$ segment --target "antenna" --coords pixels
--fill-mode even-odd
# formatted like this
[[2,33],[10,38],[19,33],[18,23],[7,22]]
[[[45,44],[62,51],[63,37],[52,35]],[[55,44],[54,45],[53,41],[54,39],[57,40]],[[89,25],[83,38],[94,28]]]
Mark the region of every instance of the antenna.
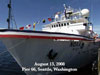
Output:
[[9,0],[8,9],[9,7],[8,16],[8,20],[7,18],[8,25],[8,29],[10,29],[10,25],[11,13],[11,0]]
[[63,4],[63,5],[66,11],[67,8],[65,4]]
[[[92,12],[93,13],[92,11],[93,7],[92,2],[93,4],[92,0],[90,0],[90,13],[91,11],[90,15],[90,19],[89,17],[90,23],[92,21],[93,22],[92,14],[93,16]],[[92,25],[92,30],[94,30],[93,27],[94,27],[93,23],[91,23]]]
[[66,19],[66,12],[67,8],[65,4],[63,4],[64,8],[65,8],[64,13]]

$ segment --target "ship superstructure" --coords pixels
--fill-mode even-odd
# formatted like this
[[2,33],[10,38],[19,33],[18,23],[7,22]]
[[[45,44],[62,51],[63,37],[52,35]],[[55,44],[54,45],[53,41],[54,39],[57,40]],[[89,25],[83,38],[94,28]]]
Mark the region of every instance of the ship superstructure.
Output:
[[92,37],[92,35],[90,34],[92,30],[92,26],[89,20],[89,10],[87,9],[77,10],[77,11],[69,6],[70,7],[66,7],[64,3],[64,9],[65,7],[64,12],[57,12],[55,15],[54,21],[52,23],[45,25],[44,26],[42,30],[44,31],[53,32],[67,33],[80,35]]

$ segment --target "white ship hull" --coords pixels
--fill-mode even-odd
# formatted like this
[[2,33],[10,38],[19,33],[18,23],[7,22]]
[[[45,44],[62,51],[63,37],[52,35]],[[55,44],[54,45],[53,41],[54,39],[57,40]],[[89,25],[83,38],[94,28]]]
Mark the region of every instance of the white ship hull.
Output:
[[[0,33],[0,37],[3,41],[6,46],[8,50],[18,63],[21,67],[34,67],[34,63],[36,62],[41,63],[60,62],[65,62],[65,66],[67,67],[76,68],[84,67],[86,65],[94,61],[97,56],[98,49],[98,45],[95,45],[97,44],[93,42],[93,39],[90,39],[82,36],[70,35],[66,34],[66,35],[61,34],[42,32],[44,33],[36,32],[27,33],[27,31],[18,31],[14,30],[10,31],[4,30],[2,31],[1,29]],[[43,75],[50,74],[54,74],[54,72],[38,72],[26,71],[25,73],[28,75],[39,75],[37,74]],[[52,51],[52,54],[56,56],[53,58],[49,58],[53,56],[49,54],[51,53],[49,52]],[[52,67],[51,65],[50,67]],[[57,71],[56,73],[58,73]]]

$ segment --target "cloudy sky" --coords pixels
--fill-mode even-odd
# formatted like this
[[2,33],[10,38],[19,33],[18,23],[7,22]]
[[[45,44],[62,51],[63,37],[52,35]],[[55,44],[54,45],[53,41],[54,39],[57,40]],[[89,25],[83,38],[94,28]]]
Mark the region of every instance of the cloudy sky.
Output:
[[[99,22],[100,18],[100,0],[12,0],[12,13],[14,16],[18,27],[24,26],[28,24],[33,24],[33,22],[38,21],[44,19],[46,19],[52,16],[57,12],[59,11],[63,11],[64,9],[63,4],[67,4],[65,5],[70,6],[76,9],[80,9],[87,8],[90,10],[90,17],[91,17],[90,19],[94,26],[94,30],[98,33],[100,34],[100,20]],[[9,0],[0,0],[0,27],[7,28],[7,24],[6,20],[8,16],[8,10],[7,5]],[[41,28],[42,28],[44,24],[43,23],[39,23],[41,24],[36,25],[36,30],[41,30]],[[50,22],[46,21],[46,24]],[[11,25],[13,24],[12,22]]]

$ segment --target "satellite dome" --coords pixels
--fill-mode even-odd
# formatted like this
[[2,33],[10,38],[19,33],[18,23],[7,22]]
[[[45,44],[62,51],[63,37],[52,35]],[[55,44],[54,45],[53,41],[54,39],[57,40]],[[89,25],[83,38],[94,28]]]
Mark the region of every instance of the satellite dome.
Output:
[[85,9],[81,10],[81,13],[83,17],[88,17],[89,15],[89,10],[88,9]]

